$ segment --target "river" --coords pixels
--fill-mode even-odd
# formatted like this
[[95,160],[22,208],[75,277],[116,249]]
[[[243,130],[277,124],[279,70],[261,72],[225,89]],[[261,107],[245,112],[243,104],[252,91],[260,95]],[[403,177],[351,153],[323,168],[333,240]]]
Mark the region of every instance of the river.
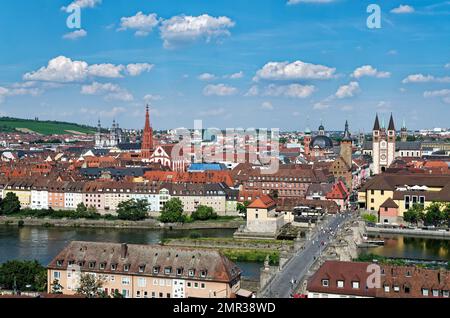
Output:
[[[44,265],[48,264],[70,241],[103,241],[120,243],[124,242],[132,244],[155,244],[166,238],[178,238],[187,237],[193,232],[197,232],[203,237],[232,237],[234,230],[230,229],[182,230],[148,230],[126,229],[107,229],[40,227],[28,227],[6,226],[0,225],[0,263],[10,260],[37,260]],[[396,235],[384,235],[385,246],[363,250],[365,252],[387,257],[432,260],[450,260],[450,240],[442,240],[404,237]],[[259,279],[259,270],[262,264],[237,262],[237,265],[242,269],[244,278],[255,280]]]

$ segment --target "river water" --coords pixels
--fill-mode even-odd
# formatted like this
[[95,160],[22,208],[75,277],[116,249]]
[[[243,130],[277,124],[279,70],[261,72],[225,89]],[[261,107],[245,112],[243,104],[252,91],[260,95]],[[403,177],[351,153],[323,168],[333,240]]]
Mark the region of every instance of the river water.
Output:
[[[19,227],[15,226],[0,226],[0,263],[10,260],[37,260],[45,266],[71,241],[77,240],[82,241],[102,241],[118,243],[141,244],[155,244],[166,238],[180,238],[187,237],[193,232],[197,232],[203,237],[232,237],[234,230],[230,229],[180,230],[171,231],[167,230],[108,229],[68,228]],[[399,236],[384,236],[385,246],[363,250],[365,252],[388,257],[430,260],[450,260],[450,241],[419,238],[411,238]],[[262,264],[237,262],[243,273],[243,277],[254,280],[259,278],[259,270]]]

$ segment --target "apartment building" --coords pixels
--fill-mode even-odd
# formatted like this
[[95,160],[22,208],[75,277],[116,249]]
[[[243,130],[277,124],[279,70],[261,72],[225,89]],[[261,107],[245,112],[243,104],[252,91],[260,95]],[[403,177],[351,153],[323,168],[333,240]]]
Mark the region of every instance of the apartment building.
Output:
[[365,184],[360,190],[358,194],[358,198],[360,207],[378,214],[380,223],[399,223],[403,222],[403,213],[415,204],[419,204],[426,208],[433,202],[450,203],[450,175],[405,174],[390,174],[386,173],[376,176]]
[[240,289],[241,271],[236,265],[217,251],[209,249],[197,249],[151,245],[134,245],[110,243],[84,242],[74,241],[64,248],[48,265],[48,291],[50,292],[55,279],[63,287],[62,292],[66,295],[72,295],[76,294],[82,274],[91,274],[103,282],[102,288],[106,294],[111,295],[117,292],[121,294],[126,298],[233,298]]
[[65,189],[64,204],[64,208],[67,209],[76,209],[79,204],[84,202],[83,201],[83,190],[85,183],[83,182],[68,182]]
[[426,269],[413,266],[401,266],[377,264],[364,262],[354,262],[326,261],[313,276],[309,279],[307,287],[309,298],[449,298],[450,282],[450,271],[442,269]]

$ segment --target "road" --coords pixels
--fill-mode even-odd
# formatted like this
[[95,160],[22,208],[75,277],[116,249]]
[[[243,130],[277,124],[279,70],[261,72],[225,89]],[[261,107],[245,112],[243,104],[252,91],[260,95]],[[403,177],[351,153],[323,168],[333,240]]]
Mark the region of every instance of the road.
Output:
[[305,244],[304,249],[300,250],[290,259],[281,272],[277,273],[273,279],[261,293],[261,297],[266,298],[290,298],[293,291],[297,289],[298,285],[303,279],[315,261],[334,238],[339,226],[351,218],[351,214],[349,212],[332,216],[322,224],[318,226],[326,230],[316,231],[309,241]]

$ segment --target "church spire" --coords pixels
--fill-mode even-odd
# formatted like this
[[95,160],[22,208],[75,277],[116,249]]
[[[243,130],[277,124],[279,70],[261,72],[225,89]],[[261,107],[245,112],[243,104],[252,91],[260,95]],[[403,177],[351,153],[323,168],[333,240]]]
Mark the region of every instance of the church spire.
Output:
[[374,126],[373,130],[375,131],[379,131],[380,130],[380,126],[378,114],[377,113]]
[[153,150],[153,131],[151,127],[150,120],[150,112],[148,104],[146,107],[145,124],[143,135],[141,148],[142,158],[145,159],[150,159],[151,153]]
[[395,126],[392,112],[391,114],[389,124],[388,130],[395,131]]

